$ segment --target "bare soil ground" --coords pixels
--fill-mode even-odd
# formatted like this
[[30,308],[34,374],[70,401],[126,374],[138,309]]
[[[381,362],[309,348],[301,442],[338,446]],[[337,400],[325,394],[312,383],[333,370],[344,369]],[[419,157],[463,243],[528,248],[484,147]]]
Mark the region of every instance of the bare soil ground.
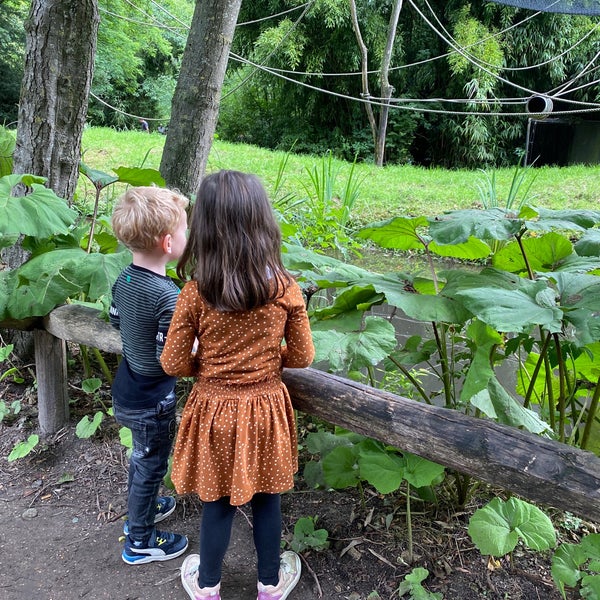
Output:
[[[182,559],[131,567],[120,559],[127,472],[126,449],[119,443],[116,425],[107,418],[100,432],[90,439],[79,439],[74,432],[76,422],[93,407],[73,383],[72,425],[44,441],[29,456],[9,464],[7,457],[14,444],[38,429],[35,395],[31,382],[19,385],[5,382],[0,385],[0,397],[9,403],[18,398],[23,408],[17,416],[0,424],[0,596],[3,600],[99,598],[103,599],[178,600],[187,598],[178,578]],[[369,600],[399,598],[398,585],[414,567],[425,567],[429,572],[424,588],[446,600],[561,600],[550,575],[551,553],[532,553],[519,546],[512,557],[493,562],[476,551],[467,534],[468,520],[475,509],[486,501],[486,490],[461,511],[441,500],[437,507],[413,503],[413,561],[409,564],[404,498],[400,493],[383,497],[368,489],[362,497],[356,490],[330,492],[307,489],[300,474],[295,490],[283,496],[285,538],[290,541],[296,521],[302,517],[318,517],[317,526],[329,531],[330,546],[327,550],[303,552],[303,577],[290,599]],[[236,516],[233,538],[224,568],[222,594],[223,600],[256,600],[255,557],[252,543],[250,511],[244,506]],[[202,506],[195,497],[178,497],[178,507],[163,528],[189,535],[191,552],[197,552],[198,529]],[[563,541],[577,541],[583,534],[600,530],[595,524],[573,520],[567,528],[564,515],[553,514]]]

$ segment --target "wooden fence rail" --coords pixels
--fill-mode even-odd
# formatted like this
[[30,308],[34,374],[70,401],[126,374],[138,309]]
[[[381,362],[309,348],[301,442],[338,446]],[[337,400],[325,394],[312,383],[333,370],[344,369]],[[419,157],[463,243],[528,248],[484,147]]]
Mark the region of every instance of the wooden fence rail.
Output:
[[[332,423],[413,453],[480,480],[516,493],[527,499],[568,511],[595,522],[600,522],[600,458],[590,453],[515,428],[468,416],[456,411],[424,404],[313,369],[285,369],[283,377],[296,408]],[[118,332],[100,318],[97,310],[77,305],[66,305],[56,309],[43,319],[43,329],[35,329],[36,361],[40,429],[45,433],[51,433],[68,423],[68,407],[65,341],[71,341],[112,353],[121,353],[121,345]]]

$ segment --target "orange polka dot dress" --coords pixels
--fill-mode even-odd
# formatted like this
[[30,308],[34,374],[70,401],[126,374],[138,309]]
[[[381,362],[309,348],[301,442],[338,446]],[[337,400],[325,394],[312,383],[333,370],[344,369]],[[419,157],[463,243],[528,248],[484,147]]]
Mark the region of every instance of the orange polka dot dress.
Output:
[[[229,495],[231,505],[243,505],[256,493],[278,493],[293,488],[293,475],[298,468],[296,427],[292,405],[287,389],[281,380],[281,367],[308,367],[314,358],[314,348],[308,319],[301,290],[295,280],[290,283],[282,297],[262,307],[248,311],[226,312],[215,310],[200,295],[195,281],[190,281],[184,287],[179,296],[161,359],[162,368],[170,375],[197,377],[185,405],[174,448],[172,479],[178,494],[196,492],[202,501],[213,501]],[[197,351],[192,352],[197,339]]]

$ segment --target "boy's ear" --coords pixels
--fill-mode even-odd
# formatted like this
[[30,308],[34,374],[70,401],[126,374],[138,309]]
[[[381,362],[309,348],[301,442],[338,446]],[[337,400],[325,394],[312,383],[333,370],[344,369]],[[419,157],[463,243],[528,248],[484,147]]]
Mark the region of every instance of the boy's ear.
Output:
[[161,247],[162,249],[165,254],[170,254],[172,251],[172,235],[171,234],[167,234],[162,237]]

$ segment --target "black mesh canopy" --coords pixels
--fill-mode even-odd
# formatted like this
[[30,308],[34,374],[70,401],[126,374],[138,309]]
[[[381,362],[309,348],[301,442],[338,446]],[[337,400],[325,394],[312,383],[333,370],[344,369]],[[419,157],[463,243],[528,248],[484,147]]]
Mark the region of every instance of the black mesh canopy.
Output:
[[600,1],[596,0],[492,0],[497,3],[538,11],[570,14],[591,15],[600,15]]

